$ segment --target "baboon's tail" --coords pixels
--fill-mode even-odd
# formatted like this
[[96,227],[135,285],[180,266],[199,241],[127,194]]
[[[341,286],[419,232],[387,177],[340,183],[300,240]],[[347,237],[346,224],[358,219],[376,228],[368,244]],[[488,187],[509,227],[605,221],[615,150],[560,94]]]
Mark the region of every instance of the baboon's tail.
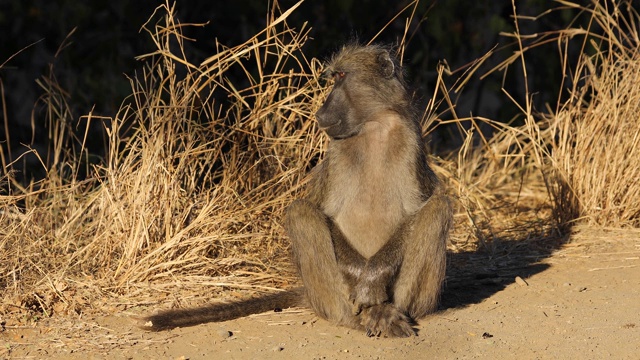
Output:
[[191,326],[211,322],[219,322],[238,318],[250,315],[274,310],[281,309],[303,304],[304,298],[302,287],[266,295],[261,297],[243,300],[237,302],[213,304],[195,308],[178,309],[166,310],[150,316],[137,319],[137,326],[143,329],[153,331],[157,331],[181,327]]

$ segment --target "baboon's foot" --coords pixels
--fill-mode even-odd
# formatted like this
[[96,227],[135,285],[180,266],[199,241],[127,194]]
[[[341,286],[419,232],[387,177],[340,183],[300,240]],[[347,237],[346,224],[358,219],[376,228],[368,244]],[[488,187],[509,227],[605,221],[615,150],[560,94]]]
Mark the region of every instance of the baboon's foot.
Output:
[[391,304],[379,304],[364,309],[361,314],[361,322],[365,329],[367,336],[371,337],[375,336],[396,337],[408,337],[416,334],[411,325],[413,322],[410,318],[401,312]]

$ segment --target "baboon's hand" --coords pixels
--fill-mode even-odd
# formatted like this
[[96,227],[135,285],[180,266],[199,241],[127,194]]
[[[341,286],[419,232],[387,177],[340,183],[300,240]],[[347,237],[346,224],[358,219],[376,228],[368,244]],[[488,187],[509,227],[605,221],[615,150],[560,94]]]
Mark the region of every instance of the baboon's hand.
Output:
[[388,290],[395,276],[397,267],[394,262],[386,263],[383,261],[375,261],[379,258],[374,257],[367,262],[355,285],[351,288],[350,299],[353,304],[353,312],[356,316],[364,309],[368,308],[375,305],[379,305],[389,301]]
[[361,278],[361,279],[352,289],[350,296],[350,298],[353,304],[353,311],[354,315],[358,315],[362,310],[375,305],[383,304],[389,300],[388,296],[386,283],[379,281],[370,281]]

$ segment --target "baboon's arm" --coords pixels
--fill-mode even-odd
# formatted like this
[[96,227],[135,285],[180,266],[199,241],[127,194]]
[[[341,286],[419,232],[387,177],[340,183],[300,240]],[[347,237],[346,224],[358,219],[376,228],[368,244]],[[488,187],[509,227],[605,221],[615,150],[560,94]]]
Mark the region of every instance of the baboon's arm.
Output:
[[336,258],[339,268],[350,289],[352,289],[356,286],[365,266],[367,262],[365,258],[352,247],[347,241],[343,233],[331,219],[328,219]]
[[403,225],[380,250],[367,261],[363,269],[355,287],[352,288],[351,299],[354,303],[354,313],[358,313],[366,308],[389,301],[389,292],[395,280],[403,260]]

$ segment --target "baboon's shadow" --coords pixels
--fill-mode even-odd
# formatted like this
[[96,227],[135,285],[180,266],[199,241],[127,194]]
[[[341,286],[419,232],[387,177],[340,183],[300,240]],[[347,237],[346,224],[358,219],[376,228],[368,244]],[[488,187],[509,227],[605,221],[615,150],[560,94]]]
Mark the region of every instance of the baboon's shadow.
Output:
[[493,240],[489,250],[486,246],[478,251],[470,252],[450,253],[448,257],[447,278],[440,304],[439,310],[464,307],[478,303],[501,291],[515,282],[518,276],[524,279],[548,269],[550,265],[540,262],[549,257],[567,241],[569,236],[565,235],[528,240],[498,238]]

